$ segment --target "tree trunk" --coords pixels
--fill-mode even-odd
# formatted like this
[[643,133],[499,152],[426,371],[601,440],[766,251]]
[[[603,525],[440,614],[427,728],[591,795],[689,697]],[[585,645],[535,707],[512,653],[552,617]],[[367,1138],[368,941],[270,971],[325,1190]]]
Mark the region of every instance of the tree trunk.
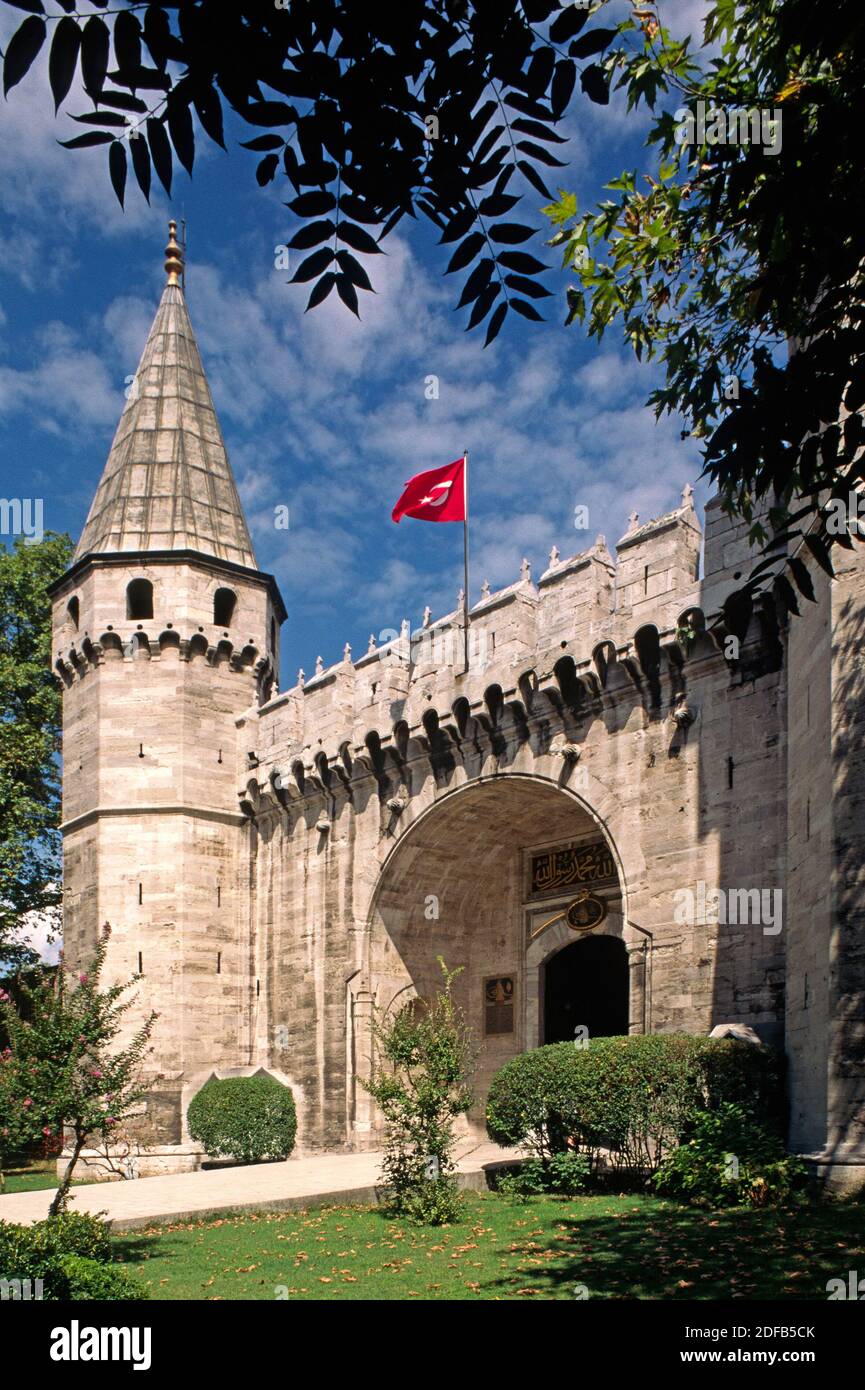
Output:
[[75,1140],[69,1162],[64,1173],[63,1177],[51,1203],[48,1214],[49,1219],[57,1215],[64,1210],[68,1197],[74,1167],[84,1146],[84,1136],[76,1134]]

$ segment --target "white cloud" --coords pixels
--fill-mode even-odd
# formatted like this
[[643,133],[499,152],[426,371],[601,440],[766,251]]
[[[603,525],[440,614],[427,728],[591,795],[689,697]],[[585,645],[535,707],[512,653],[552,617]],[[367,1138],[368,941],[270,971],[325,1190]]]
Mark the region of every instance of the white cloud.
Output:
[[19,941],[29,946],[37,952],[43,962],[54,965],[58,962],[62,941],[62,908],[58,906],[41,911],[33,911],[25,914],[17,935]]
[[78,346],[67,329],[56,326],[58,332],[49,334],[49,349],[32,368],[0,367],[0,416],[29,415],[30,423],[53,433],[59,433],[66,426],[90,428],[116,425],[123,405],[123,379],[112,375],[105,362],[96,351]]

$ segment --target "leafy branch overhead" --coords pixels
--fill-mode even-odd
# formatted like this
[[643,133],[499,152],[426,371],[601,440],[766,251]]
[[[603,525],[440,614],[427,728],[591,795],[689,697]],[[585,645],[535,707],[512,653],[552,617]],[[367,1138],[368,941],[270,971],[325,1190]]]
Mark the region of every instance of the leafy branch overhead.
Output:
[[59,749],[61,726],[61,694],[51,671],[51,607],[46,589],[67,569],[73,548],[69,537],[49,533],[38,543],[20,536],[12,546],[0,548],[0,822],[0,973],[35,962],[36,956],[22,933],[30,914],[47,927],[59,910],[61,866]]
[[304,255],[292,281],[312,285],[307,308],[320,304],[333,291],[358,314],[358,291],[373,290],[367,272],[353,253],[375,255],[389,232],[406,216],[433,221],[448,256],[445,274],[465,272],[458,307],[469,309],[468,329],[486,323],[487,344],[498,334],[509,310],[533,321],[542,318],[534,302],[550,294],[538,279],[547,266],[523,247],[538,230],[511,218],[525,184],[548,200],[547,171],[563,165],[553,149],[564,141],[554,128],[567,109],[579,75],[584,92],[596,103],[609,100],[607,74],[593,59],[615,31],[584,28],[592,10],[569,0],[413,0],[378,6],[366,0],[247,0],[181,0],[108,9],[106,0],[92,0],[101,14],[79,14],[74,0],[56,0],[57,12],[48,14],[41,0],[2,0],[29,13],[8,44],[4,61],[4,90],[8,95],[49,42],[48,74],[56,111],[66,101],[78,73],[94,109],[71,116],[85,131],[61,142],[72,150],[106,145],[111,184],[123,204],[129,169],[148,200],[154,173],[169,195],[177,162],[192,174],[197,137],[225,146],[227,121],[262,131],[239,143],[257,155],[256,182],[268,186],[281,170],[295,194],[287,203],[300,225],[287,244]]
[[569,314],[598,338],[615,324],[639,358],[657,358],[665,368],[666,382],[649,397],[657,414],[678,413],[703,446],[705,467],[731,512],[745,517],[765,552],[742,586],[747,599],[768,588],[782,614],[799,612],[799,596],[814,599],[811,561],[832,576],[834,545],[849,549],[865,535],[853,489],[865,476],[865,190],[861,176],[861,131],[865,114],[865,21],[860,0],[835,0],[825,7],[799,0],[715,0],[706,19],[707,54],[698,63],[687,40],[679,41],[660,21],[676,7],[641,4],[620,26],[601,59],[609,80],[627,94],[629,110],[645,103],[655,118],[647,142],[654,151],[651,175],[627,169],[607,185],[611,196],[594,209],[580,213],[575,196],[564,192],[546,210],[553,223],[552,240],[577,278],[568,290]]

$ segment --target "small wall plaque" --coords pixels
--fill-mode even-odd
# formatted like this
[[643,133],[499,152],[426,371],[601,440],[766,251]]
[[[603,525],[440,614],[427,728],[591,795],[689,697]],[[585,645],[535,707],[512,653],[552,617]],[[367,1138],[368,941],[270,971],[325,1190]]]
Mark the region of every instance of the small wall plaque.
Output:
[[505,977],[491,977],[484,980],[484,1032],[486,1036],[499,1036],[514,1033],[514,977]]

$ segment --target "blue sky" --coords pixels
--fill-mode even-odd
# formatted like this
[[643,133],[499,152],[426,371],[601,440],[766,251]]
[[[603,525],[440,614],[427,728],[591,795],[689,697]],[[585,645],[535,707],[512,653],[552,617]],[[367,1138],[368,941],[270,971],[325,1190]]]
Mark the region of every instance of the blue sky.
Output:
[[[697,483],[699,452],[673,419],[657,424],[644,403],[654,379],[616,339],[590,343],[579,326],[563,328],[566,277],[548,247],[540,197],[530,189],[514,215],[540,228],[525,249],[550,262],[544,325],[508,321],[497,342],[484,351],[482,332],[464,333],[467,311],[453,312],[463,276],[443,277],[447,254],[426,224],[403,225],[383,243],[387,254],[366,259],[377,295],[362,295],[359,324],[334,296],[305,315],[306,292],[274,266],[275,248],[291,236],[294,220],[283,204],[293,191],[283,178],[262,192],[255,182],[256,155],[230,147],[229,155],[199,138],[194,180],[178,172],[171,201],[155,187],[150,208],[131,185],[123,213],[109,188],[104,150],[65,151],[55,141],[80,131],[63,114],[55,121],[43,58],[0,110],[0,497],[43,497],[45,528],[80,533],[164,282],[162,255],[169,215],[189,222],[187,301],[261,566],[277,575],[290,616],[283,633],[282,689],[292,685],[298,668],[337,661],[347,640],[359,656],[373,633],[419,623],[425,604],[437,615],[453,609],[462,576],[461,527],[390,521],[390,510],[408,476],[471,451],[472,600],[486,577],[494,589],[515,581],[524,554],[538,577],[554,543],[564,556],[586,548],[601,531],[612,549],[635,509],[642,521],[675,507],[685,482]],[[604,110],[577,94],[562,132],[571,136],[553,184],[577,191],[581,206],[596,202],[608,177],[640,163],[645,117],[626,113],[620,97]],[[703,0],[660,0],[673,28],[696,30]],[[4,8],[0,13],[1,43],[25,16]],[[589,507],[589,530],[574,530],[574,508]],[[275,508],[290,507],[290,529],[275,529]],[[71,96],[63,111],[86,111],[90,103]],[[425,381],[438,377],[439,399],[426,399]]]

